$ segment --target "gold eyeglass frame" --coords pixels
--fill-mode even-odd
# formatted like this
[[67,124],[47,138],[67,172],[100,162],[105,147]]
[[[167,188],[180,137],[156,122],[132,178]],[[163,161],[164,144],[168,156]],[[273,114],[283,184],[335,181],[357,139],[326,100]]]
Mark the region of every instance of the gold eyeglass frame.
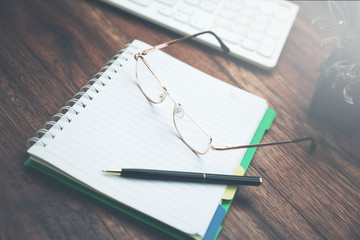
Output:
[[[177,133],[181,140],[194,152],[200,155],[204,155],[211,149],[215,151],[219,151],[232,150],[246,148],[259,147],[291,143],[295,143],[305,141],[311,141],[310,150],[312,150],[316,145],[314,137],[307,137],[284,141],[265,143],[260,144],[240,145],[226,145],[222,147],[216,147],[213,142],[213,139],[209,132],[177,101],[168,91],[163,83],[156,75],[145,59],[144,56],[156,50],[159,50],[167,47],[173,44],[204,34],[211,34],[216,38],[220,45],[223,51],[227,54],[230,52],[229,49],[215,33],[211,31],[204,31],[195,34],[176,39],[157,45],[134,54],[135,62],[136,60],[135,72],[137,84],[139,88],[148,101],[154,104],[159,104],[163,102],[168,95],[174,104],[173,113],[173,122]],[[181,114],[183,110],[194,122],[208,137],[209,141],[207,149],[203,152],[201,152],[191,146],[182,136],[176,124],[175,117],[176,114]],[[163,92],[159,101],[154,101],[149,97],[147,95],[141,86],[139,79],[138,80],[137,66],[139,59],[143,62],[150,72],[155,78],[158,82]]]

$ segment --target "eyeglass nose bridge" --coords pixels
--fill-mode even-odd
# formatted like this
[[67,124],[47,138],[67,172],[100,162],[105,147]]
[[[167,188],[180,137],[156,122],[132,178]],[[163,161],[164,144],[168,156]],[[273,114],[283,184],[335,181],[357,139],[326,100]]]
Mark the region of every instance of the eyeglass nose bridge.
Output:
[[160,80],[159,82],[161,87],[163,91],[161,95],[160,93],[160,100],[156,103],[158,104],[163,102],[166,98],[168,95],[171,99],[171,97],[169,93],[166,88]]

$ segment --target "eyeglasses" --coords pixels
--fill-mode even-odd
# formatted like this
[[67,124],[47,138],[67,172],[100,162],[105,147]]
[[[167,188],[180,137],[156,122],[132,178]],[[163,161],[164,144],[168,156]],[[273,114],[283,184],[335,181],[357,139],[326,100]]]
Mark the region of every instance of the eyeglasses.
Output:
[[133,55],[136,62],[135,75],[136,73],[137,84],[143,94],[147,99],[149,101],[154,104],[159,104],[163,102],[167,96],[169,97],[174,104],[173,113],[173,122],[177,133],[181,140],[193,151],[198,154],[202,155],[206,153],[211,149],[215,151],[221,151],[265,146],[276,145],[306,141],[311,141],[310,149],[315,148],[315,140],[311,137],[306,137],[292,140],[277,142],[247,145],[226,145],[223,147],[214,146],[212,137],[208,131],[171,95],[161,80],[157,76],[149,65],[144,56],[152,52],[169,46],[170,45],[204,34],[211,34],[217,39],[223,51],[227,54],[230,52],[228,48],[216,34],[210,31],[205,31],[199,33],[172,40],[139,52]]

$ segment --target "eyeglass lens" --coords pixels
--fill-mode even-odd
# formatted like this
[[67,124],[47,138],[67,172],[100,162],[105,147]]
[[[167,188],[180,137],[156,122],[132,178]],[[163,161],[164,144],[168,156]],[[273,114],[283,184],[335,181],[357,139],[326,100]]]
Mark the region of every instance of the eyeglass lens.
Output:
[[[173,111],[173,121],[177,132],[180,137],[186,145],[196,152],[202,154],[207,152],[210,146],[210,138],[206,132],[195,122],[181,105],[176,102]],[[165,92],[160,83],[148,66],[147,66],[142,57],[139,57],[136,62],[136,74],[138,85],[141,90],[147,99],[154,103],[159,103],[163,100]]]
[[144,62],[143,58],[139,58],[136,62],[136,75],[139,87],[143,93],[148,99],[154,103],[158,103],[162,101],[163,98],[165,93],[163,88],[161,87],[160,83]]

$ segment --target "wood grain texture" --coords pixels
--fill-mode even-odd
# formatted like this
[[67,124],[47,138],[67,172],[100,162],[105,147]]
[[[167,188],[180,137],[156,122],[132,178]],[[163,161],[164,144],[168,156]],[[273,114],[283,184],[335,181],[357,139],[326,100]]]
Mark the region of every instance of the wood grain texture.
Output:
[[[23,167],[23,163],[27,157],[24,142],[70,99],[86,82],[97,71],[125,44],[136,38],[152,44],[160,43],[177,37],[177,35],[118,10],[96,1],[79,0],[29,1],[21,0],[17,1],[3,0],[0,4],[0,86],[0,239],[158,239],[164,237],[147,229],[88,198]],[[197,44],[187,43],[165,50],[170,54],[215,77],[267,99],[268,103],[278,114],[271,129],[265,136],[263,142],[313,135],[318,141],[318,148],[313,152],[308,154],[306,144],[282,146],[258,149],[246,175],[261,175],[265,181],[261,187],[240,187],[225,219],[219,239],[360,239],[360,170],[360,133],[349,138],[331,127],[308,116],[307,111],[314,89],[314,84],[318,75],[316,69],[326,52],[320,48],[321,35],[309,26],[313,16],[327,16],[326,3],[309,1],[298,3],[300,10],[277,66],[272,72],[265,72],[248,64],[224,56]]]

